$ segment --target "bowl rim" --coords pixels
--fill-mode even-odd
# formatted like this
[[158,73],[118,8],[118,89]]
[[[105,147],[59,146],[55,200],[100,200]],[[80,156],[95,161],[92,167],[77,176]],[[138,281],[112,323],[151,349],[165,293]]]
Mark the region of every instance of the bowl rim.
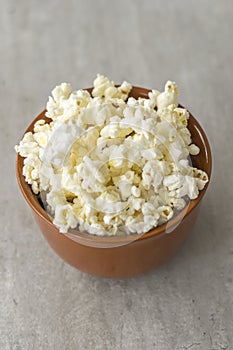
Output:
[[[199,193],[198,197],[195,199],[190,201],[180,212],[167,222],[143,234],[134,234],[122,236],[99,236],[72,230],[69,229],[67,237],[72,236],[72,232],[75,232],[75,236],[87,243],[111,244],[112,243],[126,244],[135,241],[145,240],[155,236],[168,235],[166,231],[169,228],[175,227],[181,223],[182,219],[185,219],[201,201],[206,192],[210,182],[212,167],[212,158],[210,146],[208,139],[203,129],[199,123],[188,110],[190,116],[189,119],[196,128],[205,148],[206,157],[208,161],[207,168],[207,172],[209,179],[204,188]],[[53,223],[51,219],[39,202],[35,194],[32,192],[31,187],[25,180],[25,178],[22,173],[23,159],[17,152],[16,161],[16,176],[19,186],[24,197],[34,213],[40,216],[49,226],[53,226],[57,231],[60,234],[59,230]],[[144,88],[136,86],[132,86],[132,91],[139,95],[142,97],[147,97],[151,89]],[[42,119],[49,121],[49,118],[45,117],[46,108],[30,123],[30,124],[26,129],[23,135],[31,129],[37,120]],[[94,87],[82,89],[91,92]],[[180,107],[184,108],[183,106],[179,104]]]

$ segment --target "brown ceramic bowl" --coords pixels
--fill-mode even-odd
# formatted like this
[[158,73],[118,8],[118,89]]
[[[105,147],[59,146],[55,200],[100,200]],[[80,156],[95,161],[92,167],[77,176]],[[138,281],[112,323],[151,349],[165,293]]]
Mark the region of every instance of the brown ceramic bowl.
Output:
[[[102,237],[78,233],[65,235],[60,233],[51,220],[25,180],[22,174],[23,160],[21,156],[17,155],[16,168],[16,173],[20,189],[33,212],[35,218],[43,234],[54,251],[63,259],[71,265],[82,271],[99,276],[113,278],[130,277],[147,272],[157,267],[172,257],[184,242],[191,231],[197,216],[201,201],[208,187],[208,183],[200,193],[197,199],[190,201],[186,208],[167,223],[156,228],[143,235],[138,236],[134,235],[122,237]],[[203,170],[211,177],[211,153],[209,143],[203,130],[195,118],[191,114],[190,117],[188,127],[191,133],[193,142],[201,149],[199,155],[192,157],[192,165]],[[147,97],[149,90],[138,87],[133,87],[131,94],[134,98],[143,97]],[[45,110],[31,123],[26,132],[33,130],[34,123],[39,119],[49,120],[45,117]],[[168,234],[167,231],[173,231]]]

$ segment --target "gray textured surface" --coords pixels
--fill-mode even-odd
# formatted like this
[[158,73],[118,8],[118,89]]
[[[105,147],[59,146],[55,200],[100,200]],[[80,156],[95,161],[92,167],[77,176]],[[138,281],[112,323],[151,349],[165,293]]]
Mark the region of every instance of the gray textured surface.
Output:
[[[0,289],[0,350],[69,349],[186,350],[233,350],[233,222],[232,211],[233,189],[232,165],[233,133],[233,76],[232,72],[233,56],[233,1],[178,1],[52,1],[0,0],[0,58],[1,162],[1,190]],[[18,189],[14,174],[14,154],[13,145],[17,143],[29,122],[43,109],[49,92],[54,85],[63,81],[71,82],[75,88],[90,86],[97,71],[105,74],[118,82],[125,78],[136,85],[161,88],[167,79],[174,79],[180,86],[182,103],[188,107],[203,125],[210,139],[214,155],[214,175],[194,232],[177,256],[156,271],[138,278],[126,280],[104,280],[86,275],[63,263],[50,249],[40,233]]]

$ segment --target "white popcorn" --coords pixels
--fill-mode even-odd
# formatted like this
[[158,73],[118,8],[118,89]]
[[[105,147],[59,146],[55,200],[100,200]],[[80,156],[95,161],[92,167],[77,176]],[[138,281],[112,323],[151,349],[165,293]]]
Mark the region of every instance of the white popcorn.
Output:
[[164,108],[169,106],[170,105],[174,104],[176,107],[178,104],[178,92],[179,94],[178,88],[175,82],[168,81],[165,85],[165,91],[158,95],[157,97],[157,101],[158,111],[160,111]]
[[102,137],[109,138],[123,138],[128,135],[133,131],[132,128],[122,127],[121,127],[119,123],[113,123],[109,125],[104,126],[100,133]]
[[127,99],[130,92],[132,88],[132,85],[125,81],[121,84],[122,85],[118,87],[118,93],[119,99],[123,100],[124,102]]
[[46,115],[51,121],[39,120],[35,123],[33,132],[26,133],[15,150],[24,158],[23,175],[35,194],[40,194],[41,198],[46,200],[45,206],[53,217],[53,222],[63,234],[72,228],[95,235],[141,234],[170,220],[176,211],[184,208],[188,200],[195,199],[208,181],[208,175],[203,171],[191,166],[189,155],[195,157],[201,150],[191,141],[191,135],[187,127],[189,114],[186,109],[178,107],[178,88],[176,83],[170,81],[166,83],[164,92],[153,90],[148,94],[148,98],[138,98],[128,97],[133,86],[125,81],[118,87],[106,77],[97,74],[92,94],[84,90],[73,91],[70,84],[64,83],[54,88],[48,101]]
[[66,233],[69,228],[75,228],[77,225],[77,218],[76,218],[72,209],[72,206],[69,204],[62,205],[58,204],[55,209],[54,221],[53,222],[55,225],[59,227],[61,233]]
[[185,207],[186,203],[184,199],[182,198],[171,197],[170,202],[169,200],[169,204],[172,205],[170,206],[178,210],[182,210]]
[[52,92],[52,96],[54,100],[54,101],[58,102],[61,99],[68,99],[69,96],[72,90],[72,89],[71,85],[66,83],[62,83],[61,85],[55,87]]
[[192,144],[188,146],[189,153],[192,155],[196,155],[199,154],[200,150],[199,147],[198,147],[194,144]]
[[141,190],[137,187],[136,186],[132,186],[131,189],[131,194],[135,197],[140,197],[141,193]]
[[102,97],[104,96],[107,89],[110,88],[114,88],[114,83],[107,78],[102,75],[98,74],[96,79],[94,81],[94,88],[92,92],[92,95],[95,97]]
[[132,88],[131,84],[128,83],[124,81],[119,88],[115,87],[114,82],[109,80],[108,78],[103,76],[103,75],[98,74],[96,79],[94,81],[94,88],[91,94],[95,97],[103,97],[106,99],[110,99],[114,98],[119,99],[124,101],[128,96],[128,95]]
[[173,216],[173,211],[171,207],[167,205],[163,205],[165,206],[162,206],[157,209],[159,214],[160,214],[159,220],[160,218],[160,223],[162,223],[166,222],[172,218]]
[[27,132],[24,136],[22,140],[20,141],[19,145],[15,146],[15,149],[18,154],[19,152],[22,157],[28,157],[30,154],[35,153],[33,154],[38,154],[39,150],[38,144],[33,135],[32,132]]
[[149,108],[151,109],[152,107],[152,109],[156,107],[157,107],[157,99],[160,94],[161,93],[157,90],[152,90],[148,95],[149,99],[145,99],[144,104],[144,106]]

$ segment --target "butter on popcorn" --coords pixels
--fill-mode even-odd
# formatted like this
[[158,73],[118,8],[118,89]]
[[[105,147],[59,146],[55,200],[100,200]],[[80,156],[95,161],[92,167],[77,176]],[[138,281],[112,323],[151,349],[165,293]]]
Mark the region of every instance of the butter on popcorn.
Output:
[[166,222],[174,216],[177,210],[182,210],[189,200],[195,199],[208,181],[208,176],[203,170],[192,167],[188,156],[198,154],[200,150],[192,141],[188,126],[189,114],[187,110],[178,106],[178,88],[176,82],[168,81],[163,92],[156,90],[149,91],[148,98],[130,98],[131,84],[125,81],[118,87],[106,77],[98,74],[94,81],[92,93],[81,89],[73,92],[70,84],[64,83],[54,88],[46,106],[49,121],[39,120],[35,123],[33,132],[26,133],[15,149],[24,158],[23,175],[35,194],[46,194],[46,205],[53,216],[53,222],[63,234],[71,228],[97,235],[140,234]]

